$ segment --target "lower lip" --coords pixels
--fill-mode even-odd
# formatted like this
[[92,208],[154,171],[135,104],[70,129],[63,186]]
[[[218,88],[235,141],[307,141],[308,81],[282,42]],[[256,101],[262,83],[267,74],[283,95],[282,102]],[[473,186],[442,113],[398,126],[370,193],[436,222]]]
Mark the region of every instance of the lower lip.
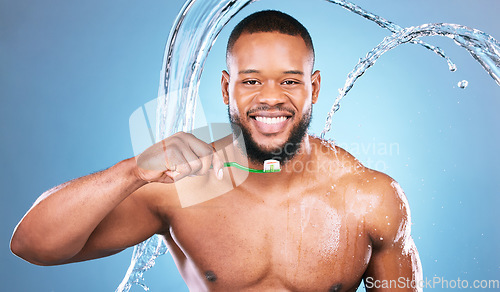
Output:
[[291,119],[292,118],[287,118],[285,121],[273,124],[269,124],[262,122],[258,121],[254,118],[250,118],[251,121],[255,126],[260,133],[265,134],[275,134],[281,132],[283,132]]

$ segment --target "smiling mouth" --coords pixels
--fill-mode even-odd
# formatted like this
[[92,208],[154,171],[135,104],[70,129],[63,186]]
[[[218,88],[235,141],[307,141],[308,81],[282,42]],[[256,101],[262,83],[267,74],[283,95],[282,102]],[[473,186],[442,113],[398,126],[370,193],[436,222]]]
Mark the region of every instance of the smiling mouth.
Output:
[[256,116],[253,117],[256,121],[270,125],[277,124],[286,121],[289,117],[284,116],[274,117]]
[[253,113],[249,116],[250,120],[255,127],[258,132],[265,135],[277,134],[286,130],[290,121],[292,120],[293,114],[286,112],[256,112],[258,113]]

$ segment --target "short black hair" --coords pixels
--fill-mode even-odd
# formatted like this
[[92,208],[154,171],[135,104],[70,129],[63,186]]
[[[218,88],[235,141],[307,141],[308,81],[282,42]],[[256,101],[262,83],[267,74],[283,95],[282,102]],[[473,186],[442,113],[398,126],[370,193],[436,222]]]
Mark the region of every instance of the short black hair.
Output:
[[243,19],[240,23],[238,23],[231,33],[227,44],[226,53],[226,60],[228,60],[229,55],[234,45],[240,36],[244,33],[250,33],[248,34],[263,32],[277,32],[288,35],[295,36],[300,36],[304,41],[307,48],[311,50],[314,64],[315,54],[312,39],[308,31],[301,23],[291,16],[282,12],[274,10],[264,10],[252,14]]

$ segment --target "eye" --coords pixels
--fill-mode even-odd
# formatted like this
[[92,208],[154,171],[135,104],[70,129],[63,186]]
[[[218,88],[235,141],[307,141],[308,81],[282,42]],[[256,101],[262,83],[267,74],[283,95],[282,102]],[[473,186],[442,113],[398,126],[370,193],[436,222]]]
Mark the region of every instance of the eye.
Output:
[[299,84],[299,82],[292,80],[286,80],[281,83],[284,85],[294,85]]
[[242,84],[251,85],[257,85],[260,83],[256,80],[247,80],[242,82],[244,83]]

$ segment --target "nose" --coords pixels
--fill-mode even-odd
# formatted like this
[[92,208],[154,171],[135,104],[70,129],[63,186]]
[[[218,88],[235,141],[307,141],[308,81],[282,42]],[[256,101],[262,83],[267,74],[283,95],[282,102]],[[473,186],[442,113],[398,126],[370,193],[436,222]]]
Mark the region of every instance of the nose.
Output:
[[266,82],[261,86],[261,90],[257,96],[257,102],[271,106],[272,106],[285,103],[286,99],[286,96],[279,85],[274,82]]

